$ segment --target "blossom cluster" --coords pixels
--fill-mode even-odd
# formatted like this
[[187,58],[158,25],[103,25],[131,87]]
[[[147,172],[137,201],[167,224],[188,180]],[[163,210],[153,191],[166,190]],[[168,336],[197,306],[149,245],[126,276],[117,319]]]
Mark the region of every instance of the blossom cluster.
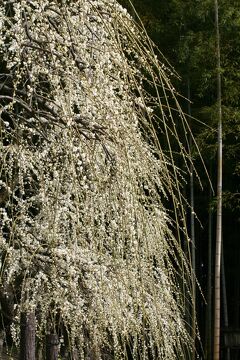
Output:
[[[160,97],[166,92],[173,94],[167,73],[152,52],[147,37],[139,30],[125,10],[114,0],[52,0],[3,0],[0,13],[0,57],[4,71],[0,76],[0,110],[1,116],[0,159],[0,222],[1,278],[2,284],[11,284],[15,295],[16,320],[21,311],[35,310],[39,339],[48,331],[67,332],[72,347],[77,347],[80,358],[87,359],[90,353],[97,358],[125,359],[129,350],[135,358],[174,359],[189,340],[184,326],[182,297],[175,279],[175,270],[171,259],[175,256],[185,261],[170,230],[170,220],[162,200],[171,192],[175,203],[173,175],[178,171],[161,149],[156,132],[155,108],[160,107],[162,120],[172,116],[169,108],[164,112]],[[155,95],[146,92],[143,84],[148,81],[155,89]]]

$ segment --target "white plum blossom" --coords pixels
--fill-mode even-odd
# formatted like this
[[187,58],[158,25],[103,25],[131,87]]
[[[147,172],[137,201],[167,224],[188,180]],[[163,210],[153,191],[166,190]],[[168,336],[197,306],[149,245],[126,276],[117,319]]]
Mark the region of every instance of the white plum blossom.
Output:
[[[11,286],[15,294],[15,315],[17,319],[21,310],[35,309],[39,342],[52,328],[61,336],[65,331],[69,343],[78,350],[80,359],[103,359],[127,359],[130,352],[134,359],[178,359],[190,345],[190,340],[184,324],[184,298],[178,284],[181,270],[188,276],[188,266],[177,239],[172,235],[173,223],[179,231],[177,217],[182,215],[181,197],[178,186],[180,175],[172,159],[170,142],[166,154],[162,149],[160,131],[177,142],[177,130],[172,125],[174,114],[171,109],[175,106],[181,123],[185,120],[180,110],[169,80],[170,71],[155,57],[152,44],[127,13],[115,0],[2,0],[0,16],[0,57],[1,61],[0,90],[1,133],[0,140],[0,226],[1,282]],[[166,199],[172,202],[175,213],[172,219],[163,205]],[[18,320],[12,325],[13,339],[18,339]],[[182,278],[183,282],[187,288],[189,279]],[[183,146],[179,144],[180,152],[185,156]]]

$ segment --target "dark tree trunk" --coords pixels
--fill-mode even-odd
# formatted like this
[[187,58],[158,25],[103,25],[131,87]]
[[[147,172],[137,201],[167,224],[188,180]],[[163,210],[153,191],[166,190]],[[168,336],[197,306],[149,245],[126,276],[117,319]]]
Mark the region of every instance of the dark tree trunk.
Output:
[[56,334],[48,334],[46,337],[46,360],[56,360],[58,359],[59,347],[59,342],[58,335]]
[[21,330],[20,337],[20,360],[35,360],[35,314],[34,312],[28,313],[25,312],[21,314],[21,319],[20,328],[21,326],[20,332]]

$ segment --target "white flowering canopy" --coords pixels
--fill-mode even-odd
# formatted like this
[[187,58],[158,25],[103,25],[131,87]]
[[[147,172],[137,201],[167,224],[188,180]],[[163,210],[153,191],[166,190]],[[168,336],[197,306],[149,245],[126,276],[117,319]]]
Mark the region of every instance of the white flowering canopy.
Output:
[[[178,193],[178,173],[172,159],[170,137],[177,143],[177,128],[172,121],[176,118],[184,125],[184,120],[168,78],[169,72],[154,54],[151,43],[122,7],[114,0],[2,0],[0,7],[0,136],[1,212],[0,217],[1,285],[10,284],[14,292],[15,321],[11,331],[18,342],[18,313],[35,309],[38,339],[48,332],[67,332],[70,345],[76,347],[80,359],[180,359],[190,342],[184,323],[184,299],[178,281],[188,271],[184,258],[170,229],[180,213],[181,197]],[[164,197],[172,201],[176,216],[172,222],[163,204]],[[159,137],[164,141],[168,156],[162,151]],[[179,142],[180,153],[185,152]]]

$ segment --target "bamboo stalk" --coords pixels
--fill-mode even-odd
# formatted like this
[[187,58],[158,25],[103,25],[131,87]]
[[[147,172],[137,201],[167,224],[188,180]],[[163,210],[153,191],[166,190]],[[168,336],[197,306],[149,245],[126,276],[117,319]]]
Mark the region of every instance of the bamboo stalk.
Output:
[[220,46],[219,21],[218,14],[218,0],[215,0],[215,19],[216,41],[217,67],[217,96],[218,118],[218,164],[217,187],[217,212],[216,235],[216,241],[215,264],[215,291],[214,314],[214,345],[213,360],[219,360],[220,356],[220,314],[221,298],[220,287],[221,257],[222,235],[222,117],[221,94],[221,69]]

